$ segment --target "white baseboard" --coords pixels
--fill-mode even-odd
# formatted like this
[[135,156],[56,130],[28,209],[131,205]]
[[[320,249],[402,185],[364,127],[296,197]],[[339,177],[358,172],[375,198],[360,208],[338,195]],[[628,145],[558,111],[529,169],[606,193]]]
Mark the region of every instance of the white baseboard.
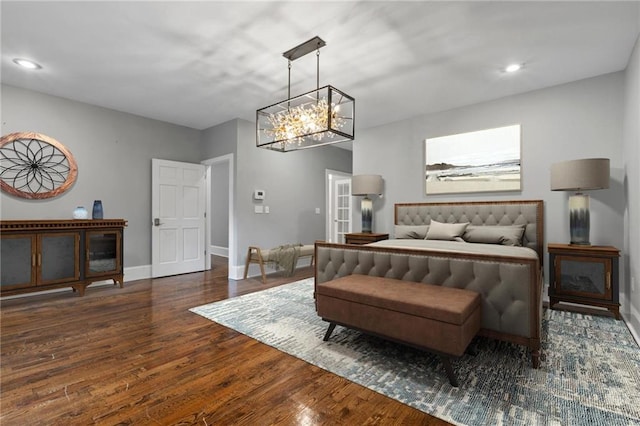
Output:
[[640,313],[634,306],[629,303],[624,294],[620,294],[620,301],[622,310],[621,314],[636,343],[640,346]]
[[209,254],[228,258],[229,256],[229,251],[228,247],[224,247],[220,246],[210,245],[209,248]]
[[124,280],[125,282],[151,278],[151,265],[142,265],[144,266],[128,267],[124,268]]
[[638,346],[640,346],[640,320],[639,322],[640,317],[639,313],[634,309],[633,310],[634,312],[629,314],[628,320],[623,314],[623,319],[625,319],[625,322]]
[[[239,280],[243,279],[244,271],[244,265],[240,265],[242,266],[230,266],[229,269],[228,274],[228,278],[234,280]],[[251,272],[252,270],[250,265],[249,273],[248,276],[252,276]],[[258,273],[259,275],[259,270]]]

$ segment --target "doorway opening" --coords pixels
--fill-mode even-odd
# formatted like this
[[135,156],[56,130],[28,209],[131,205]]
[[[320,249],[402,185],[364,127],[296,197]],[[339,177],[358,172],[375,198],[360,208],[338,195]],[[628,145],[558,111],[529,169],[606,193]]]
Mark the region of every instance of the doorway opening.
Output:
[[352,206],[351,183],[351,174],[343,172],[328,169],[325,171],[326,201],[326,239],[328,242],[341,243],[345,243],[345,234],[350,233],[352,229]]
[[226,257],[228,265],[228,278],[237,279],[234,274],[237,256],[234,214],[234,195],[233,191],[234,183],[234,154],[227,154],[200,162],[207,167],[206,180],[206,192],[207,196],[206,207],[206,243],[207,251],[206,268],[211,270],[211,256],[217,256]]

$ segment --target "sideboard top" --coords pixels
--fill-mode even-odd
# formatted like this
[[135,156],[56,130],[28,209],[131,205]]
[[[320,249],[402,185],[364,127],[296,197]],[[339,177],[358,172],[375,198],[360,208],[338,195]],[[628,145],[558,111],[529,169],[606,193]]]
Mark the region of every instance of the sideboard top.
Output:
[[39,230],[58,230],[81,229],[108,228],[120,227],[121,228],[127,226],[127,221],[123,219],[102,219],[98,220],[90,219],[73,219],[65,220],[62,219],[58,220],[0,220],[0,231],[16,231]]

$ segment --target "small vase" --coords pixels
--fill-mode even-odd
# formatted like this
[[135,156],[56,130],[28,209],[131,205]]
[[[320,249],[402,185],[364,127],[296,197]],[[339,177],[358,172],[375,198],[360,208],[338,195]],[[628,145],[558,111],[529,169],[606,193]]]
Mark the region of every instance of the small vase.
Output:
[[103,208],[101,200],[95,200],[93,206],[92,215],[92,219],[103,219]]
[[87,219],[88,217],[88,212],[86,208],[82,206],[79,206],[74,209],[73,214],[73,218],[76,219]]

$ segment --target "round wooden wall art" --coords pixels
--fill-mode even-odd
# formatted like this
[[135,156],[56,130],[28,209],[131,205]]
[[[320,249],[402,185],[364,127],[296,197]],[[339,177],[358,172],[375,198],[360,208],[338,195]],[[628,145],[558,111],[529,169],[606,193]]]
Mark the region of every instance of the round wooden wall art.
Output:
[[52,198],[62,194],[69,189],[76,179],[77,175],[77,164],[71,152],[62,144],[53,138],[39,133],[31,132],[17,132],[0,137],[0,188],[7,193],[23,198],[34,199]]

